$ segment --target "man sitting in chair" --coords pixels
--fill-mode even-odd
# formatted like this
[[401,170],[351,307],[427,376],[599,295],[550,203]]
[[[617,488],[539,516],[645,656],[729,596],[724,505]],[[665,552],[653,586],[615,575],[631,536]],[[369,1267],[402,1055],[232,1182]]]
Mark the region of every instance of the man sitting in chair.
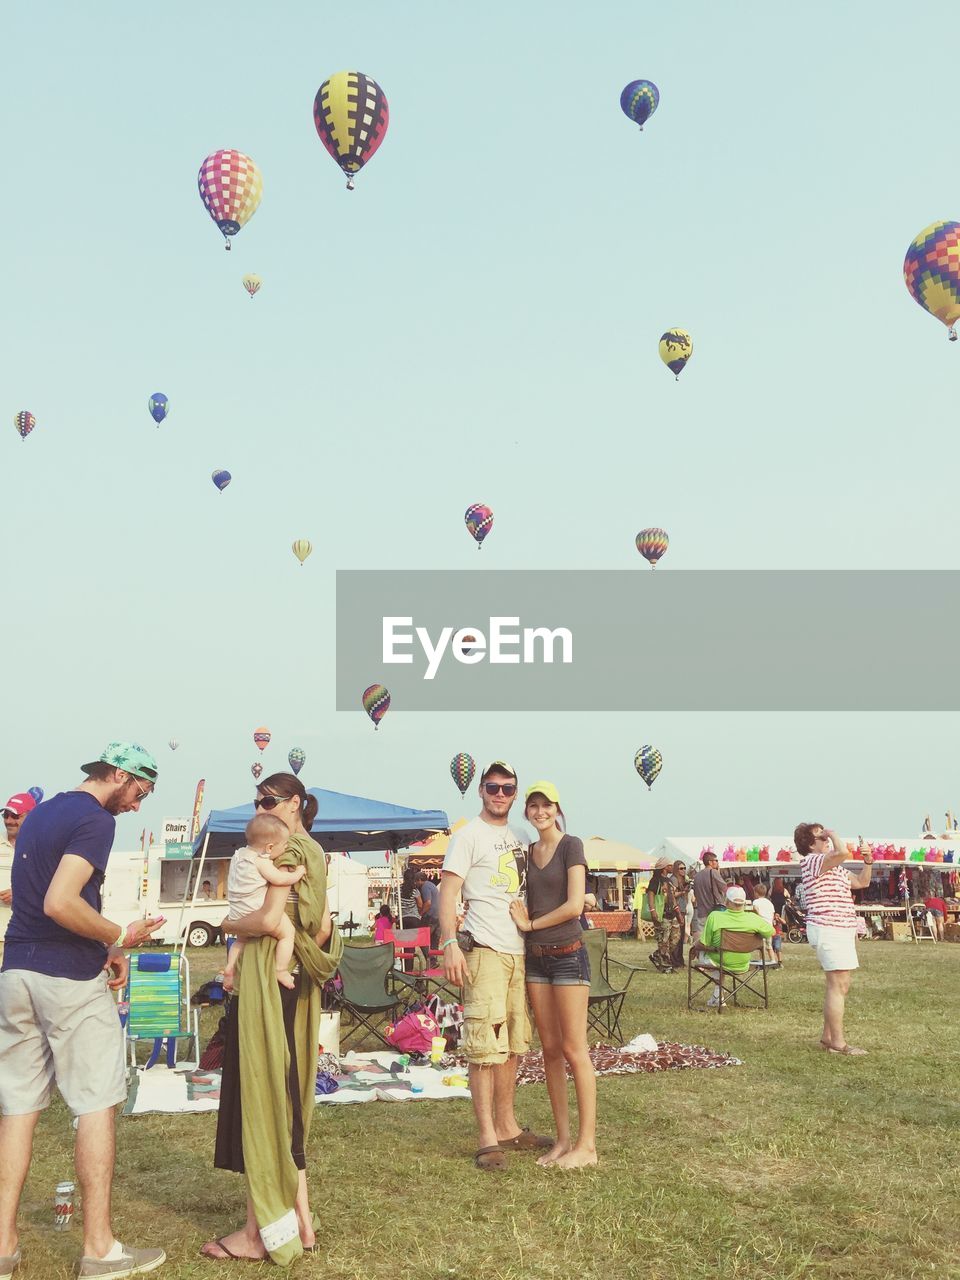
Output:
[[[719,946],[723,930],[758,934],[763,938],[773,937],[774,926],[755,912],[745,912],[746,894],[743,888],[735,885],[728,888],[725,894],[726,907],[710,913],[706,920],[701,937],[691,948],[691,959],[698,963],[719,967],[720,960]],[[750,952],[724,952],[724,971],[739,974],[749,971]],[[718,985],[710,996],[708,1005],[715,1008],[720,998],[720,990]],[[701,953],[706,953],[707,960],[697,959]]]

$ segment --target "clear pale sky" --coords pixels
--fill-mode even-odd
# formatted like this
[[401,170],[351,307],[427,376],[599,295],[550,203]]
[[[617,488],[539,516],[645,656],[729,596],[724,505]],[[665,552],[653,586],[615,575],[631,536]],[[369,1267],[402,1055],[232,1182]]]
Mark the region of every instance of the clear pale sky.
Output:
[[[111,737],[134,737],[157,752],[162,766],[157,799],[121,824],[118,849],[190,809],[197,777],[207,777],[207,809],[250,799],[254,726],[272,728],[264,769],[284,768],[290,746],[306,750],[305,783],[416,806],[468,813],[447,773],[454,752],[511,759],[525,782],[555,780],[573,830],[651,846],[661,835],[789,830],[805,816],[870,836],[904,835],[960,800],[954,715],[423,715],[392,708],[377,733],[360,709],[334,712],[333,576],[338,568],[646,568],[632,544],[639,527],[662,524],[672,541],[662,568],[958,568],[956,412],[960,349],[907,295],[900,268],[910,239],[935,219],[960,219],[953,76],[914,47],[956,48],[960,13],[939,5],[684,6],[412,3],[134,6],[109,0],[93,8],[58,2],[7,6],[1,473],[7,652],[0,787],[63,789]],[[390,131],[352,194],[314,132],[312,98],[327,75],[350,67],[375,77],[390,100]],[[227,253],[196,192],[199,163],[221,146],[248,152],[264,172],[264,201]],[[642,134],[618,110],[621,87],[640,76],[659,84],[661,106]],[[671,325],[691,331],[695,354],[678,384],[657,358],[658,337]],[[479,559],[462,519],[470,502],[491,504],[496,523]],[[648,679],[671,632],[669,619],[636,642],[636,671]],[[645,741],[662,749],[664,770],[650,794],[633,772],[633,752]],[[743,618],[744,645],[777,644],[787,618]],[[881,618],[823,617],[823,636],[855,626],[867,645]],[[158,430],[146,410],[153,391],[168,395],[172,412]],[[904,662],[922,661],[924,632],[937,625],[935,599]],[[10,424],[22,407],[38,419],[25,444]],[[315,546],[302,569],[289,547],[300,536]],[[253,302],[239,284],[246,270],[264,278]],[[219,466],[235,477],[222,495],[209,478]]]

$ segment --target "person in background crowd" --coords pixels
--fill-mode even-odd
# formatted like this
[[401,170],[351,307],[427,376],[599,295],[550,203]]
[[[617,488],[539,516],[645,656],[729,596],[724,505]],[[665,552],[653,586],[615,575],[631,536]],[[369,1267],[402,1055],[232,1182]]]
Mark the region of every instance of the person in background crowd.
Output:
[[703,867],[693,878],[694,915],[692,934],[692,939],[695,943],[700,937],[707,918],[713,910],[723,909],[725,901],[726,884],[718,869],[718,858],[712,850],[705,850],[701,856]]
[[580,925],[582,930],[586,930],[593,927],[586,913],[597,910],[597,899],[594,893],[584,893],[584,907],[580,917]]
[[0,977],[0,1254],[0,1275],[11,1275],[21,1261],[16,1214],[30,1164],[35,1129],[41,1112],[50,1104],[54,1083],[77,1120],[75,1162],[82,1193],[83,1255],[78,1272],[81,1277],[129,1276],[153,1271],[165,1261],[165,1250],[126,1248],[112,1233],[110,1202],[115,1156],[115,1107],[127,1098],[123,1035],[112,992],[125,986],[129,963],[123,948],[140,946],[162,923],[162,917],[141,919],[123,929],[101,915],[103,882],[114,838],[117,815],[136,811],[153,790],[159,773],[153,756],[136,743],[110,742],[97,760],[82,766],[86,781],[29,811],[18,834],[13,873],[13,908]]
[[929,896],[924,899],[924,906],[932,918],[934,938],[941,943],[944,939],[944,925],[947,910],[945,900],[941,897]]
[[399,892],[400,926],[404,929],[413,929],[421,927],[423,903],[419,890],[419,874],[413,867],[407,867],[403,873]]
[[687,939],[687,920],[689,900],[692,892],[692,882],[687,880],[686,865],[679,859],[674,861],[672,869],[675,888],[675,897],[678,910],[680,914],[680,935],[671,955],[672,964],[675,971],[684,969],[684,957],[683,952],[684,944]]
[[[702,953],[706,953],[709,963],[719,967],[720,959],[719,949],[722,932],[726,930],[760,934],[764,939],[773,935],[773,925],[753,912],[745,912],[746,894],[742,886],[734,885],[726,890],[724,907],[711,913],[705,922],[700,940],[691,947],[691,956],[695,958]],[[744,973],[749,969],[750,952],[724,952],[724,970],[734,973]],[[708,1006],[715,1007],[719,1003],[724,1003],[720,993],[720,987],[716,986],[708,1001]]]
[[869,850],[863,852],[863,869],[852,876],[842,865],[850,856],[839,836],[819,823],[800,823],[795,830],[794,842],[801,859],[801,883],[805,905],[807,938],[815,950],[826,980],[823,1028],[820,1044],[823,1049],[833,1053],[861,1056],[867,1051],[848,1045],[844,1032],[845,999],[849,989],[852,971],[859,967],[855,940],[865,924],[855,911],[851,888],[865,888],[871,881],[873,856]]
[[752,904],[754,913],[765,920],[771,925],[773,932],[771,939],[765,939],[763,950],[766,963],[772,965],[778,964],[773,944],[776,940],[775,910],[772,902],[767,895],[766,885],[759,883],[755,887],[755,894]]
[[212,891],[211,882],[208,880],[204,880],[202,884],[199,897],[204,900],[211,900],[213,896]]
[[393,926],[393,917],[389,904],[385,903],[381,905],[374,922],[374,939],[375,943],[380,944],[384,942],[386,938],[386,934],[392,930]]
[[0,890],[0,961],[2,961],[4,945],[3,939],[11,917],[12,893],[8,878],[11,872],[17,837],[22,823],[27,814],[36,808],[36,800],[28,793],[17,793],[9,798],[3,809],[3,817],[5,836],[0,842],[0,860],[10,860],[10,869],[4,869],[3,878],[7,882]]
[[783,877],[777,876],[773,880],[769,895],[770,899],[773,904],[775,913],[782,917],[784,913],[784,904],[788,901],[792,902],[792,898]]
[[437,887],[430,879],[426,872],[421,872],[418,877],[417,886],[421,902],[421,926],[429,926],[431,933],[431,946],[436,950],[439,946],[439,891]]
[[653,966],[663,973],[674,972],[673,954],[681,935],[681,916],[676,899],[676,888],[670,860],[664,857],[656,862],[654,872],[648,885],[646,895],[649,917],[654,929],[658,948],[648,956]]

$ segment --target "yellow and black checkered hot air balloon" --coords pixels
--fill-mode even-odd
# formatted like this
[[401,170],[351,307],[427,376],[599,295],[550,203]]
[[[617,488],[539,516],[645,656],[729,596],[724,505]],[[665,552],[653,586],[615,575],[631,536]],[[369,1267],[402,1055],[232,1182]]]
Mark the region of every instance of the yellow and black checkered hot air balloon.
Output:
[[384,92],[373,79],[357,71],[338,72],[322,84],[316,95],[314,105],[314,122],[321,141],[348,178],[347,189],[354,190],[354,177],[370,159],[382,143],[389,121],[389,108]]

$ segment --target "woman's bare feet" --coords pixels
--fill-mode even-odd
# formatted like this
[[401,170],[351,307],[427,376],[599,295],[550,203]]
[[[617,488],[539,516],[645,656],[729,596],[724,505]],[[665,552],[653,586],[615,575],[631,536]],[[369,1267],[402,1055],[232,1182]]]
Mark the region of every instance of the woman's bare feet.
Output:
[[546,1166],[554,1163],[569,1152],[571,1148],[568,1140],[562,1140],[558,1139],[550,1149],[537,1159],[536,1163],[540,1166]]
[[295,979],[288,969],[276,969],[276,978],[279,984],[288,989],[293,989],[295,986]]
[[598,1161],[596,1150],[575,1147],[555,1161],[556,1167],[566,1169],[578,1168],[597,1165]]
[[200,1250],[201,1256],[214,1260],[242,1259],[247,1260],[265,1260],[269,1256],[258,1234],[252,1238],[247,1234],[246,1229],[242,1228],[216,1240],[205,1243]]

